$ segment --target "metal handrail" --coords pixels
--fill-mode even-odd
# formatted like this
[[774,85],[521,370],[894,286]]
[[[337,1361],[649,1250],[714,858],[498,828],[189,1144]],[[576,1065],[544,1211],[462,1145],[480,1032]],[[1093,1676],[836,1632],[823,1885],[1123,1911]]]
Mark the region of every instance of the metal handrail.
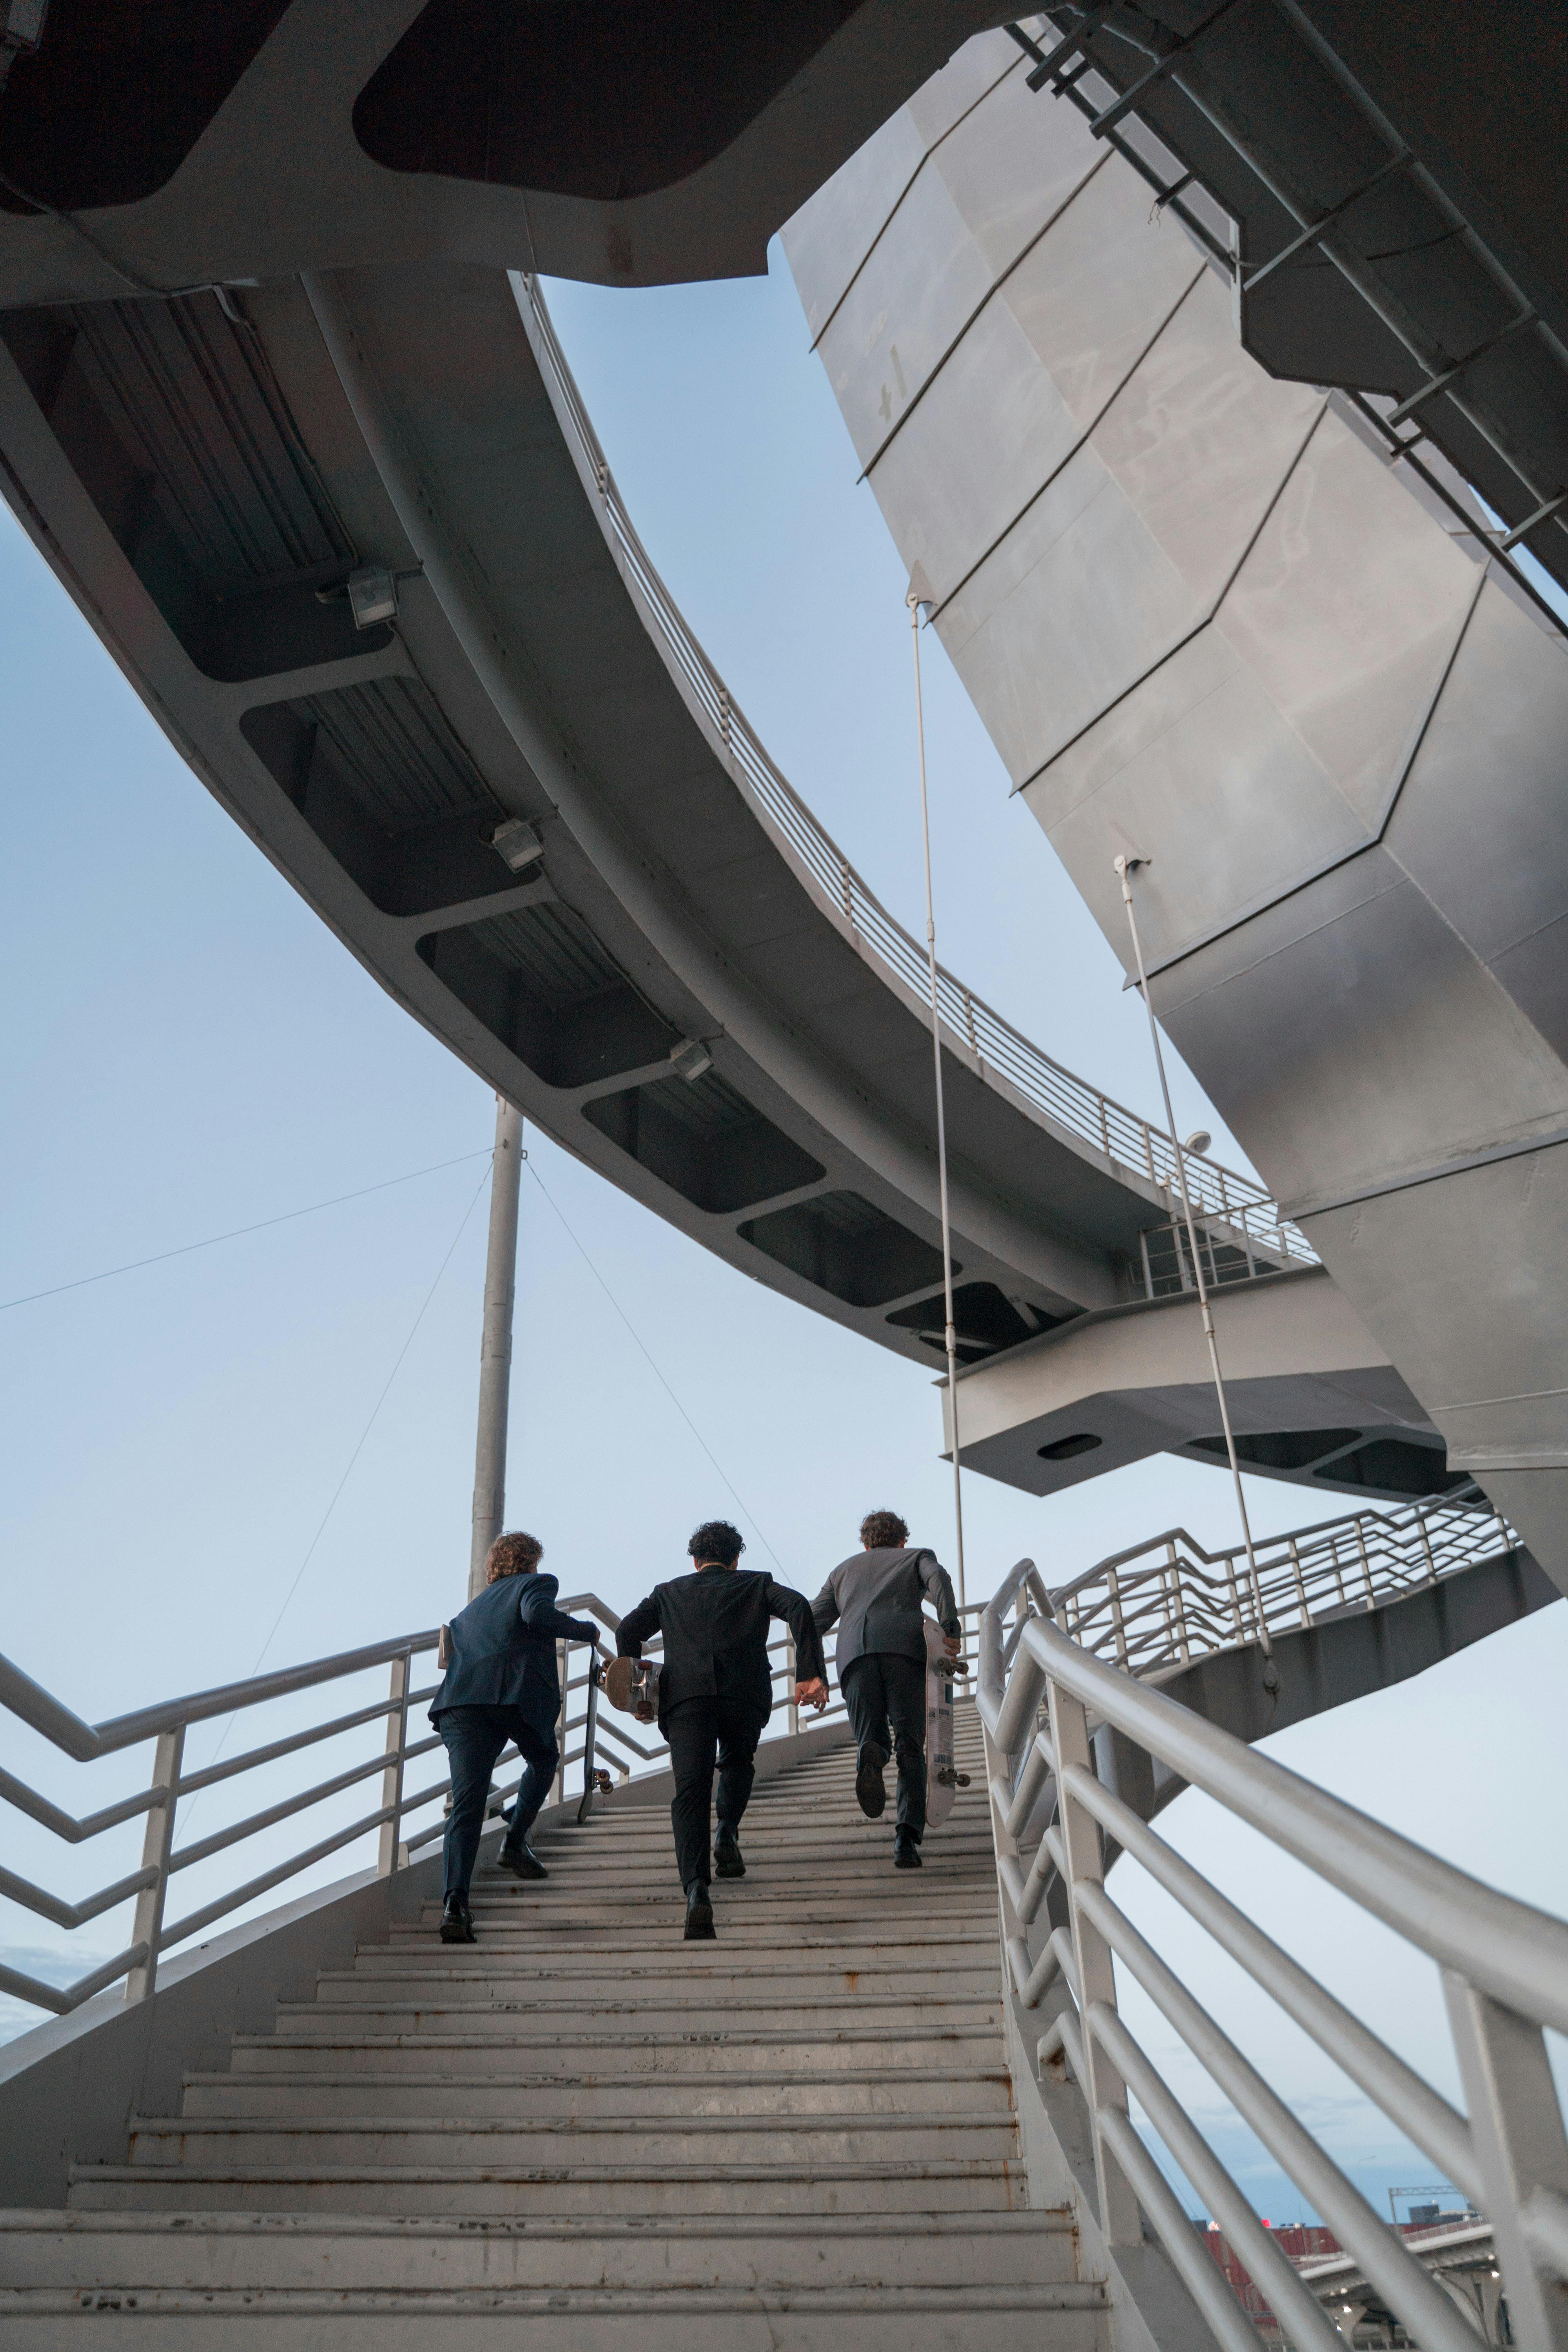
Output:
[[[519,309],[564,435],[597,498],[608,543],[649,629],[738,786],[825,916],[928,1023],[930,969],[926,950],[888,911],[773,762],[689,627],[641,543],[617,488],[533,276],[513,272]],[[1058,1063],[939,964],[937,988],[945,1047],[984,1078],[1001,1081],[1032,1116],[1102,1156],[1113,1167],[1163,1194],[1172,1217],[1177,1209],[1177,1164],[1173,1139]],[[1285,1220],[1261,1183],[1201,1153],[1183,1153],[1194,1209],[1215,1222],[1221,1244],[1289,1264],[1315,1265],[1317,1255],[1298,1228]]]
[[1181,1667],[1194,1658],[1258,1639],[1258,1596],[1270,1633],[1289,1633],[1344,1613],[1367,1611],[1521,1547],[1521,1538],[1501,1513],[1478,1494],[1472,1499],[1424,1501],[1390,1510],[1364,1509],[1255,1543],[1257,1595],[1240,1543],[1211,1553],[1178,1526],[1108,1558],[1050,1593],[1051,1612],[1079,1644],[1147,1678]]
[[[142,1866],[74,1903],[0,1867],[0,1895],[70,1932],[130,1900],[137,1905],[132,1939],[121,1953],[67,1987],[56,1987],[0,1963],[0,1991],[58,2014],[67,2013],[124,1975],[128,1999],[143,2000],[155,1987],[160,1955],[344,1847],[378,1831],[380,1874],[388,1875],[444,1832],[441,1820],[409,1832],[410,1820],[450,1795],[449,1777],[412,1792],[405,1787],[405,1768],[441,1745],[424,1729],[411,1737],[410,1710],[433,1697],[436,1685],[413,1688],[413,1660],[436,1649],[439,1631],[429,1629],[165,1702],[92,1726],[86,1723],[8,1661],[0,1656],[0,1706],[75,1761],[91,1762],[151,1739],[154,1755],[149,1787],[79,1819],[11,1773],[0,1771],[0,1798],[67,1844],[78,1845],[139,1817],[145,1822]],[[380,1749],[182,1847],[174,1843],[179,1805],[206,1788],[273,1764],[338,1736],[377,1724],[384,1727]],[[184,1769],[184,1742],[190,1725],[350,1678],[379,1664],[390,1667],[389,1694],[191,1772]],[[172,1880],[380,1774],[380,1804],[169,1923],[163,1910]],[[593,1676],[563,1669],[558,1800],[564,1801],[566,1769],[583,1763],[581,1820],[592,1808],[602,1752],[624,1776],[668,1755],[664,1740],[643,1741],[620,1720],[602,1717]],[[769,1643],[772,1681],[782,1687],[791,1731],[797,1727],[793,1643],[784,1635]],[[621,1620],[595,1594],[563,1598],[563,1610],[590,1614],[613,1633]],[[491,1790],[486,1815],[500,1811],[516,1792],[517,1780]],[[843,1715],[842,1696],[836,1691],[822,1720]],[[574,1697],[587,1693],[584,1712],[573,1713]],[[517,1758],[510,1747],[498,1760],[498,1769]]]
[[[1207,2255],[1128,2118],[1130,2092],[1215,2217],[1294,2344],[1343,2351],[1336,2333],[1118,2009],[1117,1967],[1130,1974],[1338,2239],[1424,2352],[1476,2352],[1474,2335],[1452,2302],[1105,1889],[1105,1839],[1151,1875],[1491,2221],[1516,2340],[1528,2352],[1549,2352],[1561,2339],[1553,2315],[1568,2276],[1568,2143],[1542,2030],[1568,2031],[1568,1924],[1489,1887],[1085,1649],[1050,1613],[1024,1613],[1023,1591],[1041,1600],[1027,1561],[1016,1567],[981,1616],[979,1708],[984,1730],[1007,1969],[1021,2011],[1051,2004],[1037,2058],[1043,2082],[1069,2068],[1089,2108],[1100,2228],[1111,2251],[1141,2242],[1145,2218],[1230,2352],[1257,2352],[1262,2341]],[[1096,1776],[1094,1726],[1110,1726],[1402,1937],[1439,1969],[1468,2114],[1460,2114]],[[1068,1916],[1034,1949],[1030,1939],[1047,1881],[1060,1883]],[[1004,1668],[1008,1613],[1016,1616],[1012,1670]]]

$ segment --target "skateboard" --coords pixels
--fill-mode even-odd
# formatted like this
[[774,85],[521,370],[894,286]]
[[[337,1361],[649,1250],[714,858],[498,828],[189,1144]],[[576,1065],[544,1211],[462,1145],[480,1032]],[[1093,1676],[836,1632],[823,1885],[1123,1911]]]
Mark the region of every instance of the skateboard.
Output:
[[953,1676],[969,1673],[963,1661],[946,1657],[942,1633],[932,1619],[922,1620],[927,1654],[925,1719],[928,1780],[927,1826],[933,1829],[943,1824],[952,1809],[958,1788],[969,1786],[969,1776],[956,1770],[953,1748],[952,1686]]
[[657,1661],[641,1661],[619,1655],[607,1663],[603,1671],[603,1689],[610,1703],[618,1711],[633,1714],[639,1722],[652,1723],[657,1717],[659,1667]]

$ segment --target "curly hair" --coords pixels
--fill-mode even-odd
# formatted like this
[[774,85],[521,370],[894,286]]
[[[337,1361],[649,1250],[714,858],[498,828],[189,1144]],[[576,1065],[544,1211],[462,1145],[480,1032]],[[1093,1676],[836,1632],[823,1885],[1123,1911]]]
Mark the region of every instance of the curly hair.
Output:
[[499,1536],[492,1544],[487,1556],[486,1580],[488,1584],[510,1576],[534,1572],[545,1549],[537,1538],[521,1531],[509,1531]]
[[721,1519],[700,1524],[691,1535],[688,1547],[689,1555],[698,1563],[719,1562],[728,1567],[735,1563],[745,1548],[744,1539],[733,1526]]
[[903,1549],[909,1546],[909,1532],[906,1523],[897,1513],[889,1510],[879,1510],[868,1513],[858,1529],[861,1542],[866,1550],[883,1549]]

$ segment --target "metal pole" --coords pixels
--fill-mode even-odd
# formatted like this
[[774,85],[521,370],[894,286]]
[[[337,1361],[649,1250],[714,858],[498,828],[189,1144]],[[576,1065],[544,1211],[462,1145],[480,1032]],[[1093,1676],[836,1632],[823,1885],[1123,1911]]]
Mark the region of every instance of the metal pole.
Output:
[[947,1370],[953,1483],[958,1600],[961,1612],[966,1604],[956,1351],[943,1085],[941,1042],[931,844],[919,639],[921,610],[931,611],[929,600],[911,593],[908,600],[911,623],[927,919],[926,929],[935,1089]]
[[483,1589],[487,1553],[503,1526],[522,1129],[521,1113],[498,1095],[484,1305],[468,1592],[470,1601]]
[[1256,1555],[1229,1413],[1213,1315],[1204,1275],[1187,1181],[1184,1150],[1179,1139],[1168,1086],[1158,1024],[1153,1013],[1131,884],[1131,871],[1145,861],[1119,855],[1114,861],[1130,926],[1140,992],[1144,1001],[1173,1150],[1201,1314],[1244,1539],[1258,1638],[1264,1659],[1263,1680],[1265,1689],[1277,1693],[1279,1681],[1265,1613]]

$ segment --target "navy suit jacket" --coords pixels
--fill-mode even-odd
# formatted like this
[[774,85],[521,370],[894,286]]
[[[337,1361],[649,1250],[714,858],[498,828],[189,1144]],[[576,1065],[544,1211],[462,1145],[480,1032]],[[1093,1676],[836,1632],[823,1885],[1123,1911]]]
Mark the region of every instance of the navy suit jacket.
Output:
[[502,1706],[520,1712],[537,1731],[552,1733],[560,1713],[560,1688],[555,1645],[558,1640],[591,1642],[599,1630],[591,1621],[571,1618],[556,1608],[557,1578],[538,1572],[498,1578],[451,1621],[452,1658],[428,1711],[436,1725],[446,1709],[474,1705]]

